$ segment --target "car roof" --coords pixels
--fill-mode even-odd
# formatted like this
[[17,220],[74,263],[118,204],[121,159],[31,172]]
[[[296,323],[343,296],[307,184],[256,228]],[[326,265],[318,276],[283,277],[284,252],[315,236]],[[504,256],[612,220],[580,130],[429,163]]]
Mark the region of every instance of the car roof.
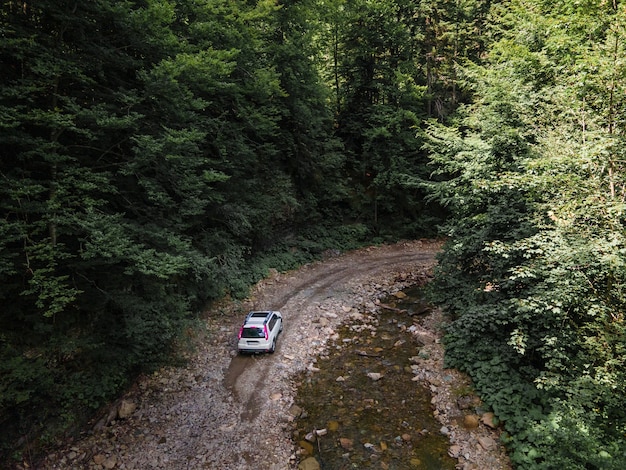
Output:
[[251,324],[261,325],[265,323],[270,317],[273,311],[253,311],[249,312],[246,318],[244,326]]
[[272,311],[251,311],[253,312],[249,312],[248,316],[250,317],[261,318],[261,317],[264,318],[268,316],[268,315],[272,313]]

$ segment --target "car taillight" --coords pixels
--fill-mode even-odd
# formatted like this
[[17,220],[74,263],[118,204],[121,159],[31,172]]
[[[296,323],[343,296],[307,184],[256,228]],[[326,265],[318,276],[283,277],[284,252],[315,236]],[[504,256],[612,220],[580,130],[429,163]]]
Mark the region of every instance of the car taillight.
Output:
[[243,325],[240,329],[238,336],[238,339],[241,339],[243,332]]
[[267,325],[264,325],[264,328],[265,340],[268,340],[269,336],[268,332]]

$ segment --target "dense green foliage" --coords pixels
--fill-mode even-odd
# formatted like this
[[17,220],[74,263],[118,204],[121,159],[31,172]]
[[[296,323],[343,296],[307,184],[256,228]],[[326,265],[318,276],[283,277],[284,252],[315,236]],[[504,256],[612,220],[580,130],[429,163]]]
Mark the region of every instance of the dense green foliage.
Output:
[[519,0],[493,9],[493,39],[485,65],[464,67],[464,78],[474,91],[473,105],[462,110],[454,126],[431,126],[428,145],[438,172],[449,181],[431,185],[433,196],[450,208],[452,215],[445,227],[450,238],[440,261],[434,295],[455,318],[447,333],[447,363],[470,372],[482,397],[492,407],[507,431],[507,445],[517,469],[616,469],[626,468],[626,384],[625,271],[624,204],[626,181],[624,172],[626,52],[623,48],[626,16],[624,5],[598,2],[564,3]]
[[[42,443],[53,442],[60,432],[75,427],[123,389],[136,374],[165,362],[207,302],[225,295],[240,296],[271,268],[286,270],[317,257],[328,249],[349,249],[367,240],[396,237],[391,227],[406,227],[403,236],[424,235],[418,216],[425,209],[414,193],[398,215],[389,201],[404,197],[398,181],[385,196],[385,209],[373,219],[361,204],[369,190],[351,181],[360,154],[351,148],[348,159],[335,114],[337,89],[342,96],[355,86],[355,77],[343,74],[338,88],[326,85],[328,30],[345,30],[354,5],[316,1],[147,0],[70,2],[43,0],[34,2],[4,2],[0,10],[0,178],[0,287],[0,392],[1,460],[40,451]],[[420,170],[426,158],[417,159],[413,128],[427,103],[412,87],[394,92],[395,107],[368,110],[360,125],[374,142],[377,132],[391,145],[393,135],[401,135],[396,179]],[[417,65],[418,56],[408,55],[400,64],[386,64],[382,73],[390,93],[393,77]],[[363,153],[380,167],[380,149]],[[405,37],[399,32],[393,36],[394,47],[401,47]],[[343,57],[334,65],[345,70],[352,57]],[[365,26],[349,30],[353,38],[366,32]],[[365,1],[358,9],[383,7]],[[347,16],[326,17],[333,8]],[[398,29],[406,29],[408,16]],[[414,80],[426,82],[417,72]]]
[[[11,449],[14,436],[38,437],[40,427],[51,436],[114,397],[133,375],[168,358],[169,348],[206,301],[229,292],[239,296],[270,267],[287,269],[328,247],[327,227],[320,225],[343,190],[336,171],[342,161],[332,134],[332,117],[325,105],[325,92],[307,58],[306,38],[283,32],[283,22],[295,28],[306,19],[290,19],[271,2],[249,3],[224,1],[170,2],[138,1],[4,3],[1,14],[2,85],[0,91],[1,204],[0,273],[2,279],[0,420],[4,445]],[[306,245],[286,238],[305,217],[312,229]],[[290,66],[310,75],[303,84],[281,69]],[[346,231],[345,243],[359,243],[352,230]],[[279,250],[296,249],[296,255],[281,258]],[[299,52],[291,61],[284,60],[296,47]],[[341,239],[339,229],[333,245]]]
[[[429,176],[420,136],[417,131],[429,117],[444,117],[463,97],[459,91],[452,71],[461,51],[474,59],[482,48],[480,36],[471,37],[469,32],[480,27],[486,2],[472,1],[464,5],[445,2],[416,2],[412,0],[355,0],[332,3],[336,7],[328,13],[327,31],[323,38],[328,50],[332,51],[324,68],[328,81],[334,92],[338,136],[344,144],[347,176],[350,188],[349,200],[352,210],[377,231],[390,228],[398,235],[409,236],[433,226],[437,217],[437,208],[424,205],[425,192],[419,181]],[[466,19],[468,24],[458,27]]]
[[513,462],[521,469],[620,469],[626,467],[625,357],[626,241],[624,236],[626,69],[626,10],[619,2],[524,0],[497,1],[323,0],[147,0],[70,2],[39,0],[35,2],[5,2],[0,9],[0,293],[0,459],[22,458],[76,426],[127,386],[133,377],[168,360],[207,302],[226,295],[241,296],[271,268],[286,271],[330,249],[349,249],[362,243],[433,234],[444,213],[448,242],[440,260],[433,296],[453,317],[446,340],[449,364],[470,372],[482,397],[502,421]]

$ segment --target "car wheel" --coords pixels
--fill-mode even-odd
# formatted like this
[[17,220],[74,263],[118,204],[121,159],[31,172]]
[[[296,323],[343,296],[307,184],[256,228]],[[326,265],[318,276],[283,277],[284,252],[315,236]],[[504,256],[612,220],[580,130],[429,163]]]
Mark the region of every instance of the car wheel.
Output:
[[272,353],[274,353],[276,348],[276,339],[275,337],[273,341],[269,352]]

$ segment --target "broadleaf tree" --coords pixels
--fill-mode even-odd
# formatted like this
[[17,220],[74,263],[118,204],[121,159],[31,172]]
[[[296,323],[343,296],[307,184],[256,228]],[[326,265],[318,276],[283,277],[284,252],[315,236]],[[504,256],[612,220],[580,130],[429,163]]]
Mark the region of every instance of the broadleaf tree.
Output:
[[516,468],[619,469],[626,463],[624,440],[626,417],[620,404],[625,394],[623,370],[625,346],[623,281],[623,172],[619,148],[624,130],[619,118],[624,105],[620,88],[624,77],[622,40],[625,7],[616,3],[585,4],[520,1],[494,7],[493,44],[483,67],[465,67],[464,78],[473,85],[474,105],[465,109],[460,125],[442,129],[435,125],[429,133],[429,148],[437,171],[449,179],[444,183],[431,185],[433,197],[451,206],[453,216],[446,227],[450,238],[440,262],[436,295],[453,317],[447,339],[447,362],[470,372],[484,400],[491,406],[507,430],[505,440]]

